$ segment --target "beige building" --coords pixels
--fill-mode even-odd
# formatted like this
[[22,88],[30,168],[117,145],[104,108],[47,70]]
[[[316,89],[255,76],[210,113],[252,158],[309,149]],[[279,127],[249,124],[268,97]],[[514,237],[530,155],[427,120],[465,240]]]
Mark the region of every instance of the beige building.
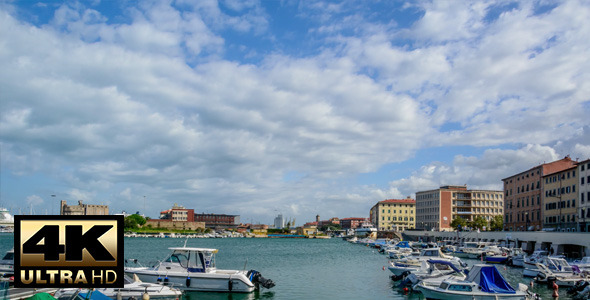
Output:
[[585,160],[578,164],[579,189],[579,193],[578,197],[579,201],[578,208],[578,227],[580,232],[590,232],[590,160]]
[[155,228],[161,228],[179,230],[196,230],[200,228],[205,229],[205,222],[179,221],[175,221],[168,219],[149,219],[144,226]]
[[406,199],[390,199],[379,202],[372,207],[370,211],[370,221],[376,226],[379,231],[403,231],[407,229],[415,229],[415,200],[409,197]]
[[78,205],[67,205],[67,201],[61,199],[60,208],[60,215],[109,215],[109,210],[108,205],[103,205],[83,204],[83,201],[81,200],[78,201]]
[[427,230],[433,229],[438,230],[451,230],[451,221],[459,216],[469,222],[473,221],[476,217],[481,217],[489,222],[497,215],[503,215],[503,192],[490,190],[468,190],[466,186],[443,186],[435,190],[421,191],[416,193],[416,228]]
[[560,171],[548,174],[543,177],[543,204],[544,228],[553,228],[559,231],[576,232],[578,227],[577,220],[578,212],[577,208],[578,204],[578,166],[573,167]]

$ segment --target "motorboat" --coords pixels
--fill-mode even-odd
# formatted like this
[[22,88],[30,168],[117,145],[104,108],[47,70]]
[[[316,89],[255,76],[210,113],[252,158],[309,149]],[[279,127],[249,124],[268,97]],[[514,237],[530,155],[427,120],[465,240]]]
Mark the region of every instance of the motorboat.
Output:
[[355,229],[355,236],[363,238],[364,237],[369,237],[377,234],[377,230],[378,232],[377,228],[373,226],[373,224],[366,222],[365,222],[361,224],[361,226]]
[[[166,259],[158,263],[152,267],[145,267],[141,266],[133,267],[125,267],[125,273],[129,275],[137,275],[141,281],[148,282],[170,284],[177,288],[185,290],[194,291],[235,292],[242,292],[247,293],[253,291],[261,286],[265,288],[271,288],[276,285],[272,280],[264,278],[257,270],[225,270],[216,268],[215,259],[215,255],[218,251],[217,249],[207,248],[196,248],[183,246],[185,247],[173,247],[169,248],[172,252]],[[134,263],[138,260],[132,260]]]
[[568,288],[567,293],[568,296],[575,300],[585,300],[590,299],[590,282],[586,281],[578,281],[575,286]]
[[461,259],[452,256],[446,255],[438,248],[429,248],[425,249],[422,249],[419,256],[413,256],[404,258],[397,260],[390,260],[388,268],[394,275],[400,275],[406,271],[416,271],[422,267],[422,262],[434,259],[448,261],[460,268],[467,266]]
[[10,249],[12,250],[8,250],[4,256],[0,261],[0,275],[7,275],[14,274],[14,249]]
[[538,267],[541,265],[545,266],[549,270],[555,273],[564,274],[569,274],[574,272],[574,268],[565,260],[563,256],[548,256],[546,257],[542,257],[533,264],[532,261],[525,262],[525,268],[523,271],[523,276],[532,277],[538,277],[536,276],[545,269]]
[[508,251],[508,257],[509,257],[506,263],[509,266],[520,267],[524,267],[524,260],[526,256],[526,252],[525,252],[520,248],[509,248]]
[[433,260],[435,259],[422,262],[423,266],[419,269],[415,271],[403,273],[399,276],[393,275],[390,277],[395,281],[400,281],[399,287],[414,286],[422,281],[426,281],[425,284],[438,287],[443,280],[466,280],[466,274],[460,269],[459,269],[449,261],[439,260]]
[[537,263],[542,261],[545,258],[549,256],[549,252],[544,250],[535,250],[532,255],[524,257],[523,268],[524,266],[523,275],[523,276],[528,277],[536,277],[538,273]]
[[485,247],[485,243],[477,242],[465,242],[462,247],[457,248],[454,252],[450,253],[451,254],[456,257],[463,258],[479,258],[480,255],[481,257],[481,250]]
[[590,256],[586,256],[588,257],[584,257],[581,259],[576,260],[571,263],[572,266],[576,266],[581,271],[590,271]]
[[54,297],[58,299],[71,299],[77,293],[87,293],[97,291],[112,299],[128,299],[132,298],[137,299],[142,299],[144,294],[148,295],[150,299],[172,299],[176,300],[181,298],[182,291],[169,285],[143,282],[136,277],[133,279],[128,276],[124,276],[124,288],[97,288],[92,291],[87,289],[67,288],[60,289],[55,292]]
[[526,300],[533,299],[537,296],[529,292],[526,285],[519,283],[516,290],[510,285],[493,265],[487,265],[479,264],[473,266],[465,280],[443,280],[439,286],[431,286],[422,281],[414,287],[423,294],[426,299],[438,299],[445,300],[449,299],[456,300],[488,299],[492,300],[503,299]]
[[550,283],[554,282],[560,286],[569,287],[574,287],[578,281],[590,281],[590,277],[586,275],[586,272],[582,273],[576,272],[574,267],[569,265],[565,259],[560,257],[547,257],[546,259],[536,264],[539,273],[535,276],[535,281],[541,283]]

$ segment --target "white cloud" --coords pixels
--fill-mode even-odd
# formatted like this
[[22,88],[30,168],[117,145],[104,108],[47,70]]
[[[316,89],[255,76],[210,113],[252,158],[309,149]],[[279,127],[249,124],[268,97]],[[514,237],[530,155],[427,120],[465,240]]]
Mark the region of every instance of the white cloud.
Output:
[[[584,2],[567,1],[545,14],[535,16],[533,7],[522,5],[488,22],[485,14],[494,3],[420,3],[424,16],[407,29],[399,29],[393,20],[378,21],[359,5],[314,3],[291,7],[302,21],[310,20],[308,32],[323,45],[309,54],[286,55],[278,48],[259,48],[230,40],[236,34],[265,43],[280,40],[262,2],[202,1],[185,3],[145,2],[136,7],[124,7],[123,21],[81,4],[61,4],[50,23],[38,27],[18,18],[11,6],[0,6],[0,36],[0,68],[12,71],[0,73],[0,90],[4,91],[0,121],[2,171],[18,176],[42,175],[66,186],[67,199],[111,203],[114,210],[139,211],[137,201],[146,194],[152,214],[177,202],[201,211],[234,213],[262,218],[279,210],[303,222],[316,215],[363,216],[377,200],[403,198],[421,190],[448,184],[466,184],[474,188],[498,188],[500,178],[571,153],[572,157],[589,157],[588,125],[589,63],[590,9]],[[428,147],[445,147],[450,145],[483,147],[481,158],[456,153],[453,161],[425,163],[412,174],[383,187],[354,182],[359,173],[373,174],[385,165],[415,160],[416,151]],[[244,52],[269,53],[256,64],[222,58],[237,45]],[[298,174],[286,181],[287,174]]]

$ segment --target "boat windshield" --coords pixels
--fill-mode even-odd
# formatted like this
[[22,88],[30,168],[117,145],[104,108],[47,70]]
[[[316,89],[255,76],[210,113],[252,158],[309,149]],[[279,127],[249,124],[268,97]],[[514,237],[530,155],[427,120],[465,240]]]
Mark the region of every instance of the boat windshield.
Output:
[[7,252],[3,259],[4,260],[13,260],[14,258],[14,252]]

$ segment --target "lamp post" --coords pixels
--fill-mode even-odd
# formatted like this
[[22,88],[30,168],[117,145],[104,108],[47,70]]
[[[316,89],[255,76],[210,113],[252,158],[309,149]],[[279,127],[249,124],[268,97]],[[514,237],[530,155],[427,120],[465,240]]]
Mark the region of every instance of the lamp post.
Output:
[[527,212],[525,212],[526,223],[525,224],[525,231],[528,231],[529,225],[529,216],[528,218],[529,213]]

